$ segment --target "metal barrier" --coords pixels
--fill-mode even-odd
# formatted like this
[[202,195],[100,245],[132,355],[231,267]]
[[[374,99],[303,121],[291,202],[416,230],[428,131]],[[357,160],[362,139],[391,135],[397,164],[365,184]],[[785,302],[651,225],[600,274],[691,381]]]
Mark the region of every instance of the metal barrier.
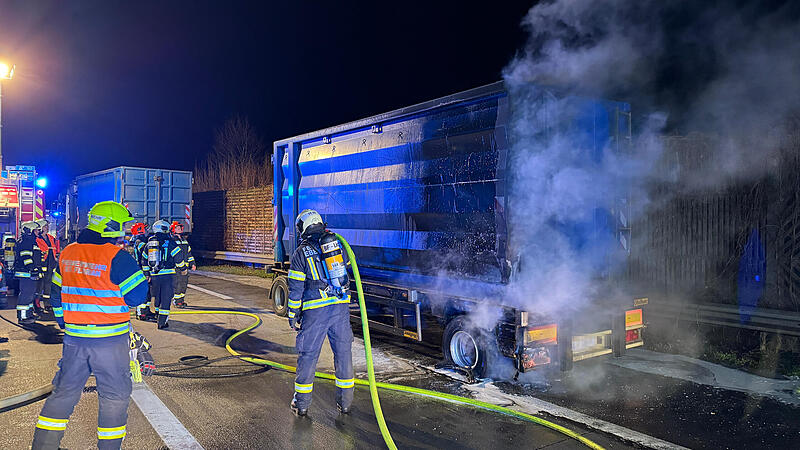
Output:
[[704,324],[732,327],[792,336],[800,336],[800,313],[795,312],[758,308],[751,311],[746,307],[729,306],[725,305],[693,304],[674,304],[652,302],[647,306],[647,314],[651,317],[660,317]]
[[250,263],[268,265],[273,263],[273,255],[269,254],[259,254],[225,251],[215,251],[193,250],[193,253],[197,256],[207,259],[211,259],[229,261]]

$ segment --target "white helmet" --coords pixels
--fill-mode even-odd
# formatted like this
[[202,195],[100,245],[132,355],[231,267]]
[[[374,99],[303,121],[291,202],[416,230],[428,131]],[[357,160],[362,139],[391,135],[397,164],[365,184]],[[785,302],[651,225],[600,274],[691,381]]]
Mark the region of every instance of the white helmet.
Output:
[[324,231],[325,225],[319,213],[311,209],[306,209],[299,214],[296,220],[296,228],[302,238],[305,236],[316,231]]
[[27,221],[20,224],[20,226],[24,232],[25,231],[31,232],[40,228],[38,223],[35,221]]
[[169,233],[170,224],[167,221],[163,220],[158,220],[153,224],[151,228],[153,233]]

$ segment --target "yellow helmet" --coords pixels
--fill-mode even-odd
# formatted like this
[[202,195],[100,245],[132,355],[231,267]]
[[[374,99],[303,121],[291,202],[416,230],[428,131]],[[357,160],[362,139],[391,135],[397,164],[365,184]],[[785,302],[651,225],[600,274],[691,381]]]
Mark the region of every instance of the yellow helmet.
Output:
[[134,220],[127,208],[121,204],[113,201],[103,201],[94,205],[89,212],[88,217],[89,224],[86,228],[99,233],[103,237],[121,237],[125,235],[124,223]]

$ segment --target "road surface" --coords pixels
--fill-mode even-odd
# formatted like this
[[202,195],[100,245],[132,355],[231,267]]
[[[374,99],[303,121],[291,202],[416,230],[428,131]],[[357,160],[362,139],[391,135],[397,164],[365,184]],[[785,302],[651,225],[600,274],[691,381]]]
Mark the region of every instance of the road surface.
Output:
[[[647,353],[632,353],[621,361],[608,358],[580,364],[568,376],[558,373],[526,375],[517,382],[494,382],[465,383],[460,374],[435,368],[440,356],[435,345],[417,344],[374,333],[376,371],[380,380],[464,395],[529,412],[566,427],[608,448],[654,447],[731,448],[763,447],[800,448],[800,407],[768,396],[705,385],[677,377],[665,367],[664,372],[636,370],[637,361],[651,368],[662,363],[646,360]],[[230,357],[223,344],[232,333],[250,324],[251,318],[226,315],[175,315],[168,330],[156,330],[155,324],[133,321],[134,327],[151,341],[159,373],[135,390],[124,448],[379,448],[383,445],[366,388],[356,388],[354,411],[348,417],[337,414],[333,384],[318,379],[314,386],[314,402],[307,418],[296,418],[287,407],[293,392],[293,374],[273,369],[267,370]],[[382,408],[395,441],[402,448],[585,448],[579,442],[547,428],[498,414],[402,393],[380,391]],[[241,277],[192,275],[187,300],[194,309],[243,309],[258,313],[265,323],[233,343],[236,350],[295,365],[294,334],[285,320],[266,310],[266,280]],[[47,384],[52,379],[60,353],[60,333],[52,322],[43,322],[28,330],[16,326],[12,298],[8,309],[1,311],[0,334],[10,340],[0,344],[0,399]],[[62,447],[91,448],[96,425],[96,397],[91,380],[70,422]],[[0,448],[27,448],[42,400],[0,414],[0,427],[14,432],[0,434]],[[362,344],[358,336],[353,346],[357,375],[366,378]],[[320,358],[319,370],[332,372],[332,356],[326,345]]]

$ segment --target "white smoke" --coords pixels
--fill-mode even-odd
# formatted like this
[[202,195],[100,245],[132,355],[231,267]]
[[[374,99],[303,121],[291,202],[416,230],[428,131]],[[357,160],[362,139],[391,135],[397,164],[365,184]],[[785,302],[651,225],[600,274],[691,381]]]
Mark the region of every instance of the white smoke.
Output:
[[[800,106],[800,32],[797,7],[790,3],[770,10],[755,1],[742,1],[728,6],[686,1],[559,0],[539,3],[531,9],[521,23],[530,34],[526,47],[504,70],[504,77],[514,101],[512,183],[509,231],[521,269],[514,285],[514,301],[530,310],[552,313],[581,307],[588,300],[628,294],[613,291],[598,279],[624,267],[624,258],[608,258],[620,244],[618,236],[596,236],[590,228],[576,228],[574,224],[590,222],[599,204],[613,210],[615,199],[623,196],[631,200],[628,222],[635,220],[649,205],[648,189],[655,182],[674,179],[675,173],[662,170],[670,165],[659,164],[664,152],[662,134],[699,131],[716,137],[720,143],[707,158],[714,163],[688,177],[682,175],[683,189],[707,188],[763,174],[779,149],[780,134],[773,131]],[[632,103],[633,133],[630,152],[617,152],[611,141],[599,161],[588,162],[592,150],[574,139],[571,131],[555,124],[574,115],[575,97],[608,98]],[[533,86],[557,86],[556,96],[546,101],[549,90]]]

